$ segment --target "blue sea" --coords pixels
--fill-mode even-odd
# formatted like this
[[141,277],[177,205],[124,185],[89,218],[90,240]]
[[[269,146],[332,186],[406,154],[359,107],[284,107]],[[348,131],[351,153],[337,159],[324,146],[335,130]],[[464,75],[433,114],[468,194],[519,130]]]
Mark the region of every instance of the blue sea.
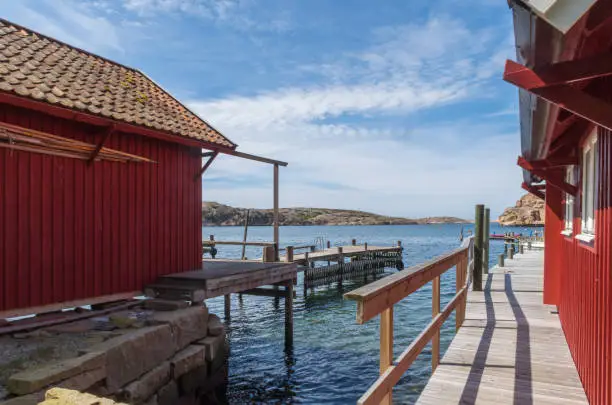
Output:
[[[300,273],[298,280],[297,297],[294,301],[294,346],[286,350],[284,342],[284,306],[282,300],[267,297],[243,296],[241,303],[236,295],[232,296],[228,339],[230,344],[229,381],[226,395],[228,403],[354,404],[378,376],[379,348],[378,317],[361,326],[356,323],[356,303],[343,299],[343,294],[364,284],[363,280],[345,281],[341,287],[334,283],[311,289],[304,296],[303,277]],[[281,246],[311,244],[317,239],[331,241],[332,245],[349,245],[353,238],[373,246],[393,246],[401,239],[404,248],[403,260],[406,267],[418,264],[459,246],[459,236],[462,228],[466,236],[473,225],[441,224],[436,225],[382,226],[294,226],[280,227]],[[431,320],[431,285],[427,285],[395,306],[394,353],[396,358]],[[431,353],[428,345],[394,390],[394,403],[414,403],[431,374]],[[206,240],[211,233],[218,240],[242,240],[243,227],[205,227],[202,232]],[[454,271],[449,271],[442,278],[442,307],[453,297],[455,289]],[[273,233],[271,227],[250,227],[248,241],[271,241]],[[441,349],[443,354],[454,336],[454,315],[445,323],[441,336]],[[219,246],[218,258],[240,258],[241,246]],[[512,232],[530,234],[537,228],[502,228],[496,224],[491,224],[491,233]],[[207,301],[210,311],[223,318],[223,297]],[[491,241],[490,260],[492,266],[503,249],[503,241]],[[246,249],[247,258],[261,258],[261,248]],[[380,277],[396,272],[396,268],[388,268]]]

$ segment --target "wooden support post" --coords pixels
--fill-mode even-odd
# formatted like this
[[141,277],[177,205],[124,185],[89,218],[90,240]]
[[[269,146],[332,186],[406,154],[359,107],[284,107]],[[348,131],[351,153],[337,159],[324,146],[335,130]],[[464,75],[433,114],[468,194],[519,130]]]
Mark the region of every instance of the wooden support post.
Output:
[[327,249],[330,249],[331,247],[331,243],[328,239],[327,244]]
[[512,246],[512,247],[508,252],[508,258],[512,260],[514,255],[514,246]]
[[304,258],[306,265],[306,267],[310,267],[309,258],[309,252],[305,252],[304,254]]
[[285,342],[286,346],[293,346],[293,295],[294,297],[293,288],[293,282],[294,281],[290,280],[285,283],[285,290],[286,294],[284,300],[285,298]]
[[368,251],[366,250],[368,250],[368,244],[366,241],[364,244],[364,250]]
[[402,241],[400,240],[397,241],[397,246],[401,248],[402,246]]
[[533,242],[529,241],[527,243],[528,250],[531,250],[532,248],[532,243]]
[[274,163],[274,181],[273,214],[274,241],[275,245],[275,254],[274,252],[275,261],[279,261],[279,165]]
[[352,246],[356,246],[356,239],[352,239]]
[[519,244],[519,254],[523,254],[524,252],[524,248],[523,244]]
[[[286,251],[285,261],[290,263],[293,262],[294,258],[294,247],[292,246],[287,246]],[[308,252],[305,253],[305,254],[306,255]]]
[[[432,318],[435,318],[440,312],[440,276],[433,278],[432,285]],[[433,335],[432,340],[432,372],[435,372],[440,360],[440,332],[438,328],[438,331]]]
[[[379,369],[381,376],[393,362],[393,305],[381,313],[380,324],[380,365]],[[389,390],[388,394],[384,398],[381,404],[387,405],[391,405],[392,401],[392,390]]]
[[473,285],[473,291],[482,291],[483,244],[484,244],[484,205],[478,204],[475,208],[475,229],[474,252],[474,262]]
[[242,249],[241,260],[245,260],[246,246],[247,237],[250,211],[251,210],[247,209],[244,226],[243,240],[244,244],[242,245]]
[[343,252],[343,248],[341,247],[337,247],[338,256],[337,261],[338,259],[338,287],[342,289],[343,277],[344,257]]
[[224,294],[224,312],[225,320],[227,323],[230,319],[231,315],[231,299],[230,294],[226,294],[225,296]]
[[504,254],[499,254],[498,257],[498,267],[504,267]]
[[504,242],[504,254],[507,255],[508,253],[508,246],[507,242]]
[[484,230],[483,239],[484,237],[483,244],[483,270],[484,274],[489,274],[489,260],[490,252],[489,248],[490,248],[489,244],[490,228],[490,209],[486,208],[484,212]]

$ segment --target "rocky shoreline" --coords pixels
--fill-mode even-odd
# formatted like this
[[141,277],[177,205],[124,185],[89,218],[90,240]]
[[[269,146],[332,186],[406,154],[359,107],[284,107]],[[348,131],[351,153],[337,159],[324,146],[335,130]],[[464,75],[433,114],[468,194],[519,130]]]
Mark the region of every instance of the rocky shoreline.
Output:
[[[361,211],[319,208],[281,208],[279,212],[280,226],[338,225],[407,225],[430,224],[461,223],[470,223],[470,221],[454,217],[431,217],[415,219],[385,216]],[[247,209],[233,207],[214,202],[202,202],[202,210],[203,226],[240,226],[244,225]],[[273,211],[269,209],[251,209],[249,215],[249,226],[271,226],[273,219]]]

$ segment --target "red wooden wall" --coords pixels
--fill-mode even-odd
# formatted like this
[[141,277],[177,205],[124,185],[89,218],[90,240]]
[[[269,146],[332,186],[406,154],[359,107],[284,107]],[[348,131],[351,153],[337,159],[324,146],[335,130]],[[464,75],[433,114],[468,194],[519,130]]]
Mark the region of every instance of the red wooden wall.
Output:
[[[590,403],[605,405],[612,404],[612,361],[612,335],[611,264],[612,237],[611,233],[612,219],[610,208],[612,201],[612,135],[609,131],[599,129],[599,162],[598,209],[596,213],[596,237],[594,245],[590,246],[571,237],[565,237],[557,232],[556,218],[546,218],[547,228],[550,220],[556,234],[546,238],[546,250],[556,249],[555,253],[561,254],[559,262],[555,262],[555,268],[545,268],[545,277],[555,274],[559,281],[558,309],[560,318],[568,344]],[[575,208],[574,235],[581,230],[581,214],[580,199],[577,198]],[[554,282],[545,281],[545,289],[554,287]],[[550,263],[546,263],[544,267],[549,267]],[[560,192],[557,198],[561,198]]]
[[[150,138],[123,133],[113,133],[104,146],[154,159],[158,164],[95,162],[89,167],[84,161],[5,149],[0,149],[0,310],[28,307],[138,290],[161,274],[190,270],[201,267],[201,182],[193,179],[201,167],[200,150]],[[94,127],[6,105],[0,103],[0,121],[94,143],[102,136]]]

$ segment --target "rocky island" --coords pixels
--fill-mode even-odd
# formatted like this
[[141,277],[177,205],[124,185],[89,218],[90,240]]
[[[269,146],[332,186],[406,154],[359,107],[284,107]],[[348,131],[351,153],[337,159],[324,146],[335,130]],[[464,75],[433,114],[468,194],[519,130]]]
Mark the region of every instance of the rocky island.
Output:
[[526,194],[519,199],[514,207],[507,208],[498,219],[499,224],[505,226],[544,226],[544,221],[545,205],[543,200],[530,194]]
[[[280,226],[299,225],[407,225],[453,223],[469,223],[470,221],[454,217],[432,217],[413,219],[380,215],[361,211],[319,208],[280,208],[279,212]],[[202,211],[203,225],[212,226],[240,226],[244,224],[247,209],[233,207],[215,202],[202,202]],[[273,209],[250,209],[249,224],[255,226],[272,226],[273,214]]]

